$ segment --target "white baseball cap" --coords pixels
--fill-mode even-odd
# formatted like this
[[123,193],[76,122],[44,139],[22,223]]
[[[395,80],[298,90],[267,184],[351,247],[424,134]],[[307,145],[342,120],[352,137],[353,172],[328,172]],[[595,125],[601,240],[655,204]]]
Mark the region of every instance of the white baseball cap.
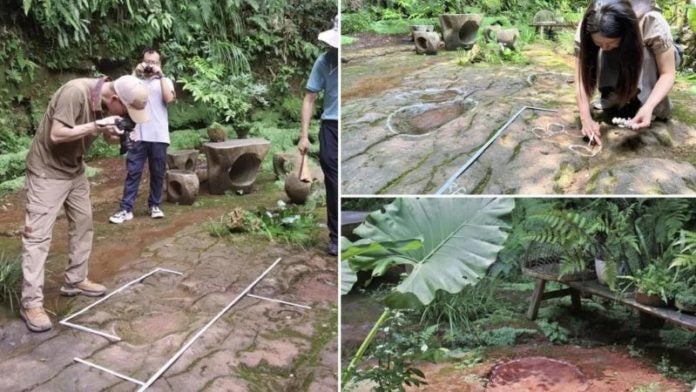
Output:
[[145,109],[148,98],[148,90],[144,83],[139,79],[131,75],[127,75],[119,78],[114,82],[114,88],[118,97],[126,107],[129,115],[135,123],[140,123],[147,122],[149,118],[148,113]]
[[323,42],[324,42],[334,48],[339,48],[340,42],[340,20],[338,15],[336,15],[333,20],[333,28],[329,30],[322,32],[318,35],[318,39]]

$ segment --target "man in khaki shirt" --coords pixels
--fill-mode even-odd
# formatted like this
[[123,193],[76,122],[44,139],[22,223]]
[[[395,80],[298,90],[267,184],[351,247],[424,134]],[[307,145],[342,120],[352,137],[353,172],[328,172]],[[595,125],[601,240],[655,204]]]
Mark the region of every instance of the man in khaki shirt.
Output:
[[27,193],[25,224],[22,236],[22,259],[23,281],[20,314],[32,332],[48,331],[53,326],[43,307],[43,293],[45,262],[49,251],[53,226],[62,206],[69,223],[69,264],[65,272],[65,283],[60,290],[62,295],[73,295],[102,296],[106,291],[106,287],[87,280],[88,262],[92,246],[93,227],[89,183],[85,175],[84,155],[94,140],[101,134],[109,142],[117,142],[122,131],[115,125],[120,116],[129,115],[136,124],[146,121],[147,88],[134,76],[124,76],[112,82],[108,77],[97,79],[82,78],[67,82],[53,95],[35,136],[27,157],[26,189]]

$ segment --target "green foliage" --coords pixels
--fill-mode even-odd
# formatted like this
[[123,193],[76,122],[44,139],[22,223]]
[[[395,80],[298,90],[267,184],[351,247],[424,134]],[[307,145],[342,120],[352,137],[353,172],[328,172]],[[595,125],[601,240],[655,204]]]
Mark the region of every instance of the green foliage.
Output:
[[[696,333],[685,329],[679,328],[675,328],[671,329],[662,329],[658,332],[663,343],[669,347],[673,347],[678,349],[690,346],[692,342],[696,342]],[[696,302],[693,303],[696,305]]]
[[676,294],[675,299],[676,300],[685,305],[692,306],[696,306],[696,285],[695,287],[690,288],[685,291],[681,291]]
[[25,176],[20,176],[20,177],[0,183],[0,197],[6,194],[15,192],[23,188],[25,184]]
[[106,142],[102,137],[98,137],[92,144],[86,154],[85,159],[87,161],[92,161],[101,158],[111,158],[119,156],[120,148],[118,144],[111,144]]
[[448,337],[449,341],[455,341],[455,336],[461,331],[467,331],[471,332],[474,329],[470,320],[475,320],[491,312],[496,303],[494,294],[497,287],[495,279],[485,278],[475,285],[466,287],[461,292],[454,294],[443,291],[438,291],[433,301],[425,307],[421,316],[421,325],[427,325],[442,324],[446,322],[449,328]]
[[457,330],[451,341],[451,345],[455,347],[484,347],[507,346],[511,346],[517,343],[518,338],[524,335],[535,335],[537,331],[532,329],[505,327],[484,330],[482,325],[479,325],[474,328]]
[[217,219],[211,219],[204,224],[204,228],[213,236],[220,238],[227,236],[231,233],[249,233],[263,235],[271,241],[279,241],[298,246],[310,246],[316,243],[317,222],[316,218],[312,212],[295,205],[289,206],[279,200],[275,209],[267,209],[261,206],[255,211],[248,211],[238,208]]
[[172,104],[168,106],[168,115],[170,131],[174,131],[188,129],[201,129],[220,119],[216,115],[215,110],[209,105],[201,101],[196,101],[190,102],[179,98]]
[[203,140],[206,136],[203,136],[204,131],[198,130],[181,130],[170,133],[170,144],[168,150],[172,151],[192,149],[197,149],[202,146]]
[[398,253],[387,261],[389,265],[385,265],[382,254],[361,254],[358,258],[346,260],[354,270],[386,270],[393,265],[404,264],[414,266],[413,270],[385,300],[393,307],[410,307],[416,303],[427,305],[434,299],[437,290],[444,290],[451,293],[456,293],[480,280],[486,273],[508,235],[502,228],[508,227],[504,219],[514,206],[514,199],[395,199],[381,211],[372,212],[363,224],[353,232],[363,238],[362,243],[373,241],[399,241],[423,237],[423,248]]
[[374,21],[373,16],[371,12],[367,10],[363,10],[356,13],[343,13],[341,23],[341,30],[342,34],[351,34],[369,31],[371,23]]
[[341,197],[341,211],[374,211],[378,210],[382,208],[386,205],[391,203],[396,199],[392,198],[363,198]]
[[191,92],[194,100],[202,102],[214,108],[218,115],[222,116],[226,122],[232,123],[236,126],[248,129],[251,118],[251,111],[255,105],[265,106],[268,104],[265,98],[267,91],[266,85],[255,83],[251,74],[243,74],[234,76],[227,73],[225,66],[221,63],[213,63],[199,57],[191,59],[189,64],[193,71],[192,77],[180,79],[185,84],[184,89]]
[[342,47],[346,47],[354,44],[358,42],[359,40],[356,38],[342,35],[341,38],[341,45]]
[[459,50],[457,61],[459,65],[463,66],[476,63],[501,64],[507,63],[512,64],[526,65],[532,62],[521,50],[523,46],[534,38],[534,31],[524,25],[517,27],[520,33],[520,35],[515,44],[514,48],[508,48],[493,41],[488,42],[484,39],[483,34],[484,29],[493,24],[500,25],[504,27],[508,26],[510,23],[506,17],[498,17],[496,18],[486,18],[479,30],[479,36],[478,43],[473,46],[470,50]]
[[669,302],[669,299],[673,298],[678,286],[676,273],[670,270],[664,263],[654,263],[649,265],[632,276],[622,276],[621,278],[631,281],[636,287],[638,291],[647,295],[653,295],[660,296],[664,302]]
[[425,19],[411,19],[381,20],[372,23],[370,29],[371,32],[378,34],[389,35],[406,34],[410,34],[411,30],[411,25],[438,25],[439,21],[435,18],[427,18]]
[[24,150],[19,152],[0,155],[0,183],[11,180],[24,175],[26,168],[26,157],[28,150]]
[[410,321],[404,311],[391,310],[387,321],[383,325],[377,340],[367,355],[367,361],[375,361],[377,365],[357,370],[355,374],[355,381],[370,380],[376,384],[373,390],[379,392],[405,391],[404,385],[418,387],[422,385],[426,385],[424,372],[413,366],[413,362],[428,350],[430,342],[436,330],[436,326],[415,330],[409,327]]
[[265,235],[270,241],[277,241],[279,240],[292,245],[303,246],[310,246],[315,244],[317,240],[316,237],[317,225],[316,218],[312,212],[304,210],[299,206],[295,205],[288,205],[281,201],[278,201],[278,208],[270,210],[260,207],[254,214],[255,217],[251,216],[247,217],[249,227],[252,227],[255,232]]
[[681,230],[679,237],[674,243],[674,245],[677,249],[678,254],[674,258],[670,265],[670,269],[675,268],[673,269],[683,270],[687,273],[692,272],[690,273],[696,272],[696,232]]
[[297,96],[291,95],[283,98],[280,107],[281,115],[286,124],[283,124],[290,127],[294,126],[299,129],[301,118],[301,112],[303,103],[303,99]]
[[22,276],[21,257],[10,257],[3,253],[0,253],[0,301],[9,304],[11,310],[14,311],[15,306],[18,306],[20,302],[21,284]]
[[546,338],[553,344],[563,344],[567,343],[568,339],[568,335],[569,331],[561,326],[556,322],[549,322],[545,320],[538,320],[537,324]]
[[226,223],[226,217],[224,215],[216,219],[211,218],[203,224],[204,229],[212,236],[219,238],[222,238],[231,234],[231,233]]
[[24,80],[33,81],[37,64],[29,59],[26,49],[26,45],[20,36],[13,32],[4,29],[0,29],[0,64],[3,64],[4,74],[0,76],[0,82],[12,83],[16,85],[22,83]]

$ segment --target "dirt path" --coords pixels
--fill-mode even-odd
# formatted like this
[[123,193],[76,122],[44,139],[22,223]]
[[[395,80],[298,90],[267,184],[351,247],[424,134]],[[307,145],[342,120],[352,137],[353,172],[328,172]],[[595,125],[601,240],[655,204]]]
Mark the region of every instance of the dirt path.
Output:
[[[74,357],[82,358],[140,380],[146,380],[193,335],[280,256],[282,262],[253,290],[255,294],[311,306],[311,310],[245,297],[219,320],[154,384],[153,389],[164,391],[242,390],[335,391],[337,380],[337,262],[323,252],[325,229],[316,248],[303,249],[270,242],[264,238],[246,235],[223,239],[212,237],[201,225],[208,219],[217,218],[234,207],[272,206],[284,195],[273,183],[272,176],[261,175],[256,192],[243,196],[217,196],[201,195],[194,206],[164,205],[165,220],[152,220],[145,215],[147,184],[142,184],[134,221],[121,225],[109,225],[107,219],[117,206],[123,179],[123,162],[116,159],[94,163],[103,172],[92,180],[92,196],[95,221],[95,243],[90,265],[90,276],[113,289],[157,267],[179,270],[183,275],[156,274],[75,319],[77,323],[120,336],[122,341],[114,344],[96,335],[56,325],[50,333],[30,334],[21,321],[6,311],[0,319],[0,374],[14,376],[0,378],[0,390],[132,391],[136,385],[73,361]],[[55,226],[51,254],[47,263],[46,307],[60,318],[93,302],[87,298],[67,299],[56,295],[67,258],[67,224],[62,216]],[[0,201],[5,210],[0,217],[0,246],[15,255],[20,247],[18,235],[23,215],[23,195],[17,194]]]
[[[664,392],[689,392],[690,388],[684,384],[667,379],[641,360],[630,357],[627,352],[616,350],[612,351],[605,348],[584,348],[576,346],[522,345],[504,349],[490,350],[484,363],[468,367],[455,364],[424,364],[421,368],[426,374],[429,385],[421,389],[407,388],[408,391],[451,391],[482,392],[488,390],[524,391],[524,373],[517,374],[520,382],[516,385],[510,385],[508,389],[486,389],[489,377],[496,365],[514,359],[535,358],[540,356],[569,363],[575,366],[581,373],[581,382],[569,377],[563,377],[563,373],[558,371],[551,375],[543,390],[549,392],[583,391],[602,392],[633,391],[641,387]],[[542,374],[545,369],[537,369],[536,374]],[[534,376],[527,375],[531,380]]]

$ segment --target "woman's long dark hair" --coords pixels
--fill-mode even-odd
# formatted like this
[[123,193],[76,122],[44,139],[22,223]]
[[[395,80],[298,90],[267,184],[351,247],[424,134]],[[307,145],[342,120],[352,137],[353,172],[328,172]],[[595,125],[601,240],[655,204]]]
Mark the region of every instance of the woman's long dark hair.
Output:
[[597,85],[599,54],[600,48],[593,42],[591,34],[598,33],[607,38],[622,38],[617,50],[621,61],[615,92],[621,105],[628,103],[637,93],[637,85],[642,67],[643,57],[643,46],[636,15],[629,0],[593,0],[586,12],[581,25],[580,50],[579,56],[583,86],[589,98]]

